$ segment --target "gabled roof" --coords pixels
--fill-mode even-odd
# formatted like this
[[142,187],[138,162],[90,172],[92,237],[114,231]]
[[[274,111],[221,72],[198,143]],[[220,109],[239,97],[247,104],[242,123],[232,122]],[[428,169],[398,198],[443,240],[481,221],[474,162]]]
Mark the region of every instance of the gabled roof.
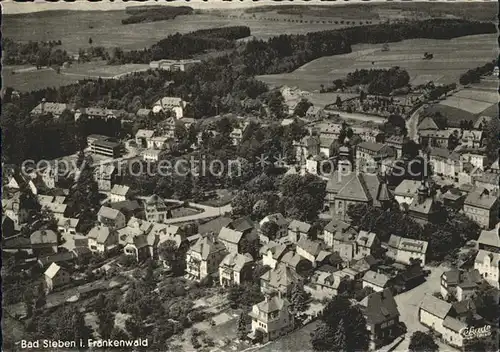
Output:
[[261,279],[268,281],[270,286],[278,289],[282,287],[287,287],[291,285],[303,281],[299,274],[294,270],[282,263],[279,263],[277,267],[273,270],[267,272],[261,276]]
[[485,189],[479,188],[469,193],[465,200],[464,204],[475,207],[486,209],[491,209],[498,201],[498,197],[494,195],[490,194],[490,192]]
[[239,218],[232,221],[228,224],[226,226],[234,230],[242,232],[246,232],[246,231],[254,229],[255,225],[253,221],[251,220],[249,216],[245,216]]
[[462,332],[460,331],[468,327],[467,326],[467,325],[461,321],[450,316],[448,316],[444,319],[443,323],[443,327],[447,328],[457,333]]
[[[280,227],[287,225],[288,227],[289,221],[280,213],[276,213],[268,215],[265,218],[260,221],[260,224],[262,227],[263,223],[264,223],[268,221],[273,221],[274,222]],[[267,221],[263,221],[266,220],[267,218]]]
[[246,265],[253,262],[253,258],[248,254],[230,253],[221,261],[220,267],[223,266],[230,267],[235,271],[240,272],[243,268]]
[[305,260],[305,258],[304,258],[295,252],[291,251],[287,251],[283,256],[281,260],[281,263],[283,263],[292,268],[296,269],[301,260]]
[[497,170],[499,170],[500,169],[499,164],[499,159],[495,159],[497,160],[490,166],[490,169]]
[[153,130],[143,129],[139,129],[136,134],[135,137],[138,138],[150,138],[154,135],[155,131]]
[[243,232],[233,230],[229,228],[225,227],[223,227],[220,231],[218,237],[219,240],[232,243],[237,244],[240,242],[243,235]]
[[99,211],[98,213],[98,217],[102,217],[115,220],[119,215],[120,213],[120,211],[106,206],[102,206]]
[[328,179],[326,188],[327,192],[332,193],[338,193],[355,175],[355,173],[351,172],[347,174],[341,173],[337,170],[335,170]]
[[432,117],[428,116],[427,116],[419,123],[417,129],[420,130],[439,130],[439,128]]
[[370,270],[368,271],[367,271],[363,277],[363,281],[365,281],[376,286],[384,288],[386,287],[388,282],[390,279],[387,275]]
[[52,263],[49,267],[45,272],[44,275],[51,279],[52,279],[55,277],[61,268],[60,266],[55,263]]
[[263,301],[257,304],[256,306],[260,312],[267,314],[272,312],[285,310],[288,309],[289,304],[288,301],[277,296],[273,296],[273,297]]
[[416,252],[418,253],[425,254],[427,250],[428,246],[428,242],[426,241],[419,240],[401,237],[400,236],[400,240],[398,244],[398,249],[406,251]]
[[340,198],[350,200],[369,202],[372,198],[368,190],[365,182],[362,176],[357,174],[346,183],[339,191],[336,198]]
[[216,252],[223,251],[225,250],[225,246],[221,243],[217,241],[214,241],[207,237],[201,237],[190,249],[190,251],[196,252],[201,254],[202,259],[204,260],[208,259],[209,255]]
[[498,268],[500,264],[500,254],[498,253],[492,252],[485,250],[479,250],[477,254],[475,259],[475,263],[485,264],[484,263],[486,258],[487,259],[488,257],[490,264],[490,266]]
[[301,249],[315,257],[318,255],[321,250],[321,243],[316,241],[312,241],[308,239],[303,237],[304,238],[300,238],[297,244],[297,248],[301,248]]
[[433,315],[441,319],[445,318],[449,312],[451,308],[451,304],[434,296],[430,294],[426,294],[420,306],[420,309],[424,310]]
[[431,197],[427,197],[421,202],[418,197],[415,197],[410,205],[408,209],[410,211],[422,214],[430,214],[436,211],[436,205],[433,198]]
[[111,233],[112,233],[108,227],[102,226],[96,226],[90,230],[87,236],[90,239],[95,239],[97,243],[104,244],[107,240]]
[[130,187],[125,185],[121,185],[115,184],[111,190],[111,194],[122,196],[126,196],[130,189]]
[[79,223],[79,219],[77,218],[70,218],[60,217],[56,220],[58,221],[58,226],[62,226],[71,228],[75,228],[77,227]]
[[45,244],[53,244],[57,245],[58,241],[57,239],[57,235],[54,231],[50,230],[40,230],[32,233],[30,237],[30,241],[32,245]]
[[368,324],[373,325],[379,324],[398,317],[400,314],[396,303],[390,289],[387,288],[382,291],[373,293],[369,295],[363,300],[361,304],[365,307],[363,311],[366,318]]
[[384,146],[384,144],[367,141],[363,141],[356,146],[357,149],[363,149],[371,151],[375,153],[379,152]]
[[207,222],[198,226],[198,231],[200,234],[204,234],[213,232],[214,233],[219,233],[223,227],[227,227],[232,221],[232,219],[227,217],[218,217],[214,219]]
[[293,219],[288,226],[288,230],[294,231],[298,231],[302,233],[308,233],[311,227],[311,225],[307,223],[297,220]]
[[361,246],[371,248],[374,244],[374,242],[376,238],[376,234],[372,232],[368,233],[368,232],[363,230],[361,231],[360,231],[356,239],[356,243]]
[[500,248],[500,237],[498,228],[496,228],[492,230],[482,230],[479,237],[477,241],[478,244],[482,244],[498,248]]

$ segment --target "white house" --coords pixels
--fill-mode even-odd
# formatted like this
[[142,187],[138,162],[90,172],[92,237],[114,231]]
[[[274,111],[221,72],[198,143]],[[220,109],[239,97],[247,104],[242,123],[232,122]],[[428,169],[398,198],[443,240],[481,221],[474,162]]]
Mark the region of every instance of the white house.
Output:
[[160,112],[160,111],[165,112],[170,111],[174,113],[176,119],[182,119],[184,116],[184,109],[187,103],[180,98],[176,97],[163,97],[154,103],[152,109],[153,113],[156,114]]
[[254,338],[257,336],[257,331],[262,332],[263,342],[275,339],[288,333],[293,330],[294,324],[294,318],[289,309],[289,302],[285,299],[275,296],[270,298],[265,294],[265,300],[253,306],[252,310],[249,314],[252,319],[252,332],[249,337]]

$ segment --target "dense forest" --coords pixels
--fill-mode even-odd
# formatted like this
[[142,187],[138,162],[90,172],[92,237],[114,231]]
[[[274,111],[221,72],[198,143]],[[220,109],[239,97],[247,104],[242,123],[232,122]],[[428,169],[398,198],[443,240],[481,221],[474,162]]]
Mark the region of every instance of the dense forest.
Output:
[[235,48],[235,40],[246,37],[250,35],[250,28],[242,26],[235,26],[233,27],[216,28],[205,30],[201,30],[183,34],[178,33],[171,35],[155,44],[150,48],[145,50],[125,51],[119,48],[115,48],[108,63],[113,64],[140,63],[149,63],[150,61],[164,59],[187,59],[199,54],[214,50],[219,51]]
[[2,38],[3,64],[8,65],[22,65],[31,64],[40,67],[42,66],[61,65],[65,62],[71,60],[66,51],[56,48],[62,44],[61,40],[44,42],[32,42],[24,43],[16,42],[8,38]]
[[130,24],[146,22],[152,22],[173,19],[180,15],[188,15],[193,13],[193,8],[186,6],[178,6],[180,7],[172,6],[139,6],[135,7],[131,7],[126,9],[126,13],[132,15],[127,18],[122,20],[122,24]]

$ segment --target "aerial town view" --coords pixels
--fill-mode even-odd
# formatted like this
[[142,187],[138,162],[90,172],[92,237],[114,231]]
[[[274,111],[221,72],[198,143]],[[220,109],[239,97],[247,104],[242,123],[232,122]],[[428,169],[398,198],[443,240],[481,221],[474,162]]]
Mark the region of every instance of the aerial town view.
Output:
[[498,3],[494,1],[440,2],[274,2],[270,1],[94,2],[35,2],[2,2],[2,88],[1,92],[2,212],[2,351],[101,351],[300,352],[323,351],[468,352],[499,351],[500,287],[500,163]]

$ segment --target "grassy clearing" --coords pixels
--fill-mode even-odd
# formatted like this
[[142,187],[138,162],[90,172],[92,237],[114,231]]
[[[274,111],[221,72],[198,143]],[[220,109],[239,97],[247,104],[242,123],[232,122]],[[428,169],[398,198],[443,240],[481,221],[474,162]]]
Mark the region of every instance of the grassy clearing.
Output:
[[[407,70],[414,84],[421,84],[431,80],[445,84],[458,81],[460,75],[472,68],[479,66],[497,55],[496,35],[492,34],[456,38],[451,40],[414,39],[389,44],[390,52],[382,52],[382,46],[370,44],[354,45],[352,53],[320,58],[309,63],[290,73],[284,74],[257,76],[268,84],[296,86],[305,90],[318,90],[321,84],[327,85],[335,79],[344,77],[349,73],[357,69],[388,68],[395,66],[399,66]],[[435,57],[431,60],[422,60],[424,52],[432,52]]]
[[452,96],[446,99],[439,104],[443,105],[448,106],[469,112],[475,115],[480,113],[490,107],[493,104],[486,102],[478,101],[470,99],[463,98]]

